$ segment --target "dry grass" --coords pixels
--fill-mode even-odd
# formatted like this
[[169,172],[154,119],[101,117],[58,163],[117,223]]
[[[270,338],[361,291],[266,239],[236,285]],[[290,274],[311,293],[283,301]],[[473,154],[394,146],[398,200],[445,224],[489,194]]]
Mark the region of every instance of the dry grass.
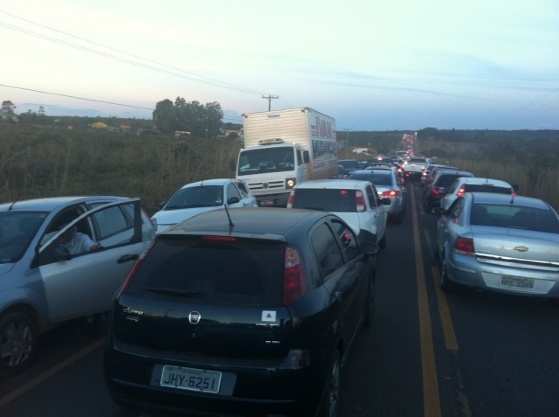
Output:
[[47,196],[103,194],[137,196],[143,198],[146,209],[152,211],[178,187],[194,180],[216,177],[231,177],[234,173],[234,165],[240,145],[235,141],[225,140],[192,139],[182,140],[164,136],[153,136],[139,137],[116,133],[89,130],[69,131],[60,129],[25,126],[0,125],[0,198],[1,202]]

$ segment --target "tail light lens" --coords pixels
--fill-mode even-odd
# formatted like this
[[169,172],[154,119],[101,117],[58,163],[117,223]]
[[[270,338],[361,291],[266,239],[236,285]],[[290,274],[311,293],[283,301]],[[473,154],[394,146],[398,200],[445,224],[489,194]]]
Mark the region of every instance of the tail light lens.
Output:
[[444,188],[440,187],[433,186],[431,190],[431,196],[434,197],[438,197],[442,195],[444,191]]
[[400,195],[400,191],[398,190],[387,190],[382,193],[382,198],[396,198]]
[[288,197],[287,206],[287,208],[293,208],[293,207],[295,200],[295,191],[291,191]]
[[460,237],[456,239],[454,247],[457,252],[463,255],[472,256],[473,256],[475,252],[474,241],[470,238]]
[[356,210],[358,212],[362,212],[366,210],[366,207],[364,195],[362,191],[357,191],[355,192]]
[[304,268],[302,264],[301,259],[297,250],[291,247],[287,247],[285,251],[283,290],[283,299],[284,305],[291,305],[304,295],[306,291]]
[[456,196],[460,198],[464,197],[465,191],[466,190],[462,187],[461,187],[456,194]]

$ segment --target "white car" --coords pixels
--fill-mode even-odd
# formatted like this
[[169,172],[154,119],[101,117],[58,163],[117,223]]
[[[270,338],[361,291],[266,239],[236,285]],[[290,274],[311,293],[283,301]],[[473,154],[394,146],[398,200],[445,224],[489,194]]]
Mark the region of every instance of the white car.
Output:
[[157,226],[157,233],[161,233],[173,225],[180,223],[200,213],[219,209],[223,207],[226,202],[230,208],[245,207],[258,207],[255,197],[250,194],[245,184],[241,181],[233,179],[210,179],[188,184],[184,186],[172,195],[170,199],[164,204],[160,211],[154,214],[152,219]]
[[382,249],[386,247],[386,228],[388,212],[386,206],[391,203],[391,199],[379,199],[374,185],[368,181],[341,179],[343,180],[318,180],[308,181],[297,185],[290,195],[288,201],[288,208],[310,209],[331,212],[345,221],[359,237],[360,241],[365,244],[372,239]]
[[405,212],[405,201],[406,192],[405,188],[399,184],[397,177],[397,172],[395,167],[380,168],[372,167],[370,169],[355,171],[350,175],[350,179],[368,181],[372,183],[376,188],[379,198],[389,198],[391,203],[387,207],[390,220],[396,223],[402,223]]
[[448,210],[457,199],[463,197],[466,192],[481,192],[513,195],[514,191],[514,187],[510,184],[508,182],[496,179],[472,177],[462,177],[455,180],[455,181],[448,189],[447,193],[441,201],[441,208],[444,210]]

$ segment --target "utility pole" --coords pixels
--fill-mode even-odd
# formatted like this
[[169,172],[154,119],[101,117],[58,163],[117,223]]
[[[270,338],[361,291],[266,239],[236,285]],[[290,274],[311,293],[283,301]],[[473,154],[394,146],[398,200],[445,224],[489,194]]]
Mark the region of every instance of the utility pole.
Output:
[[279,99],[279,96],[275,95],[268,94],[270,95],[266,96],[262,96],[262,99],[264,99],[268,100],[268,112],[272,111],[271,110],[271,103],[273,99]]

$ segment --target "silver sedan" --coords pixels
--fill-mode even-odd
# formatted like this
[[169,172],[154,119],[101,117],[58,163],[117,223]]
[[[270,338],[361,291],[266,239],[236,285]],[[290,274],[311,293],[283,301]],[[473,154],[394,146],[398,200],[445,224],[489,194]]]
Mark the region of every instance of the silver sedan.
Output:
[[34,355],[37,337],[40,333],[64,321],[75,318],[95,315],[110,310],[113,294],[122,284],[133,264],[152,242],[155,232],[154,227],[139,205],[138,199],[110,197],[66,197],[21,201],[0,205],[0,376],[16,372],[26,367]]
[[511,294],[527,295],[559,299],[559,216],[550,205],[539,199],[498,194],[480,193],[467,193],[464,197],[457,200],[439,219],[437,229],[437,250],[442,266],[440,286],[444,289],[452,289],[456,284]]

